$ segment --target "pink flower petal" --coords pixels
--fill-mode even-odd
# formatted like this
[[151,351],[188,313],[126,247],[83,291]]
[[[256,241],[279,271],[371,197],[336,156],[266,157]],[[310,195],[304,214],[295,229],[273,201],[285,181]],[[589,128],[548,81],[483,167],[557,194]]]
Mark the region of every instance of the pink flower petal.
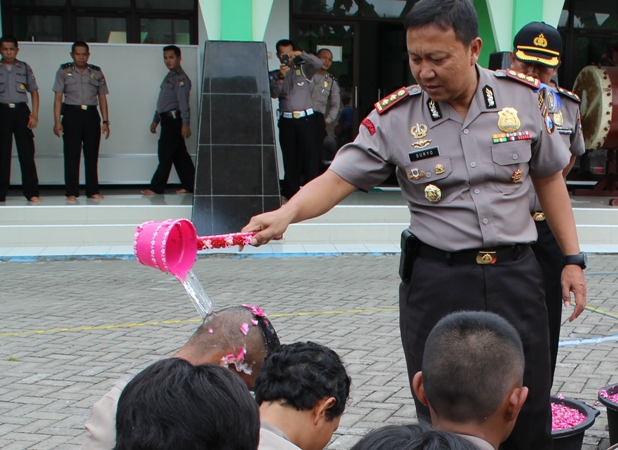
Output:
[[212,328],[208,328],[208,333],[213,334],[213,329]]
[[249,325],[246,323],[242,323],[240,327],[240,331],[245,335],[247,335],[249,330]]
[[242,361],[244,360],[245,352],[244,347],[241,347],[236,358],[237,361]]
[[258,325],[258,321],[254,319],[251,320],[251,321],[254,326],[257,326]]

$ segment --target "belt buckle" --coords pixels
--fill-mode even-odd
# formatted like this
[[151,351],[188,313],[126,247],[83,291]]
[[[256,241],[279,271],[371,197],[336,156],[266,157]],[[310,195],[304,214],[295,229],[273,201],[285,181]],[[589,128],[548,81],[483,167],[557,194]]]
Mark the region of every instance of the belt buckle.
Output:
[[81,105],[81,109],[83,110],[87,110],[88,108],[88,106],[86,105]]
[[300,111],[294,111],[292,114],[294,119],[297,119],[302,117],[302,112]]
[[547,220],[546,219],[545,214],[542,212],[535,212],[533,215],[533,219],[535,222],[539,222]]
[[9,103],[8,106],[9,108],[14,109],[16,106],[16,104],[14,103]]
[[476,263],[480,265],[494,264],[497,260],[497,256],[495,251],[479,251],[476,256]]
[[171,114],[173,119],[176,119],[176,112],[177,111],[174,110],[170,111],[170,113]]

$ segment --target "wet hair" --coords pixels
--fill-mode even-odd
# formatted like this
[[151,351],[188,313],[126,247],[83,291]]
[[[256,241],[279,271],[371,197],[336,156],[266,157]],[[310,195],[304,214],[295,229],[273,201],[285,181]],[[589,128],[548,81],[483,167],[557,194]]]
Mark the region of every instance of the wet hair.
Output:
[[292,46],[293,49],[296,49],[294,42],[288,39],[281,39],[276,43],[276,47],[277,53],[280,53],[280,47]]
[[254,450],[258,447],[260,425],[258,407],[244,383],[228,369],[212,364],[193,366],[183,359],[172,358],[156,362],[141,372],[127,384],[120,397],[116,415],[116,445],[113,450]]
[[75,52],[75,48],[78,47],[85,47],[87,51],[88,54],[89,52],[89,45],[84,41],[76,41],[72,44],[71,51],[71,52]]
[[344,411],[349,394],[351,381],[337,353],[325,346],[311,342],[298,342],[280,347],[267,358],[255,381],[254,388],[255,397],[258,403],[280,401],[298,410],[308,411],[315,407],[319,401],[331,397],[335,397],[336,403],[326,411],[326,419],[330,421],[342,415]]
[[395,425],[387,426],[374,430],[365,436],[354,445],[350,450],[443,450],[447,449],[460,450],[479,450],[472,442],[452,433],[432,429],[429,424],[412,424],[410,425]]
[[169,51],[173,51],[176,56],[179,57],[181,56],[181,50],[178,46],[174,45],[168,45],[163,48],[163,52]]
[[14,36],[10,35],[5,35],[0,38],[0,45],[1,47],[2,43],[13,43],[17,49],[18,47],[18,42],[16,38]]
[[428,401],[438,417],[459,423],[480,422],[495,413],[514,384],[522,386],[525,363],[522,342],[515,328],[500,316],[487,312],[472,312],[468,311],[450,314],[440,320],[427,338],[422,364],[423,384]]
[[478,35],[478,18],[475,9],[469,0],[422,0],[415,4],[407,15],[405,21],[405,29],[407,30],[419,28],[430,25],[434,25],[444,30],[453,29],[457,40],[467,47]]

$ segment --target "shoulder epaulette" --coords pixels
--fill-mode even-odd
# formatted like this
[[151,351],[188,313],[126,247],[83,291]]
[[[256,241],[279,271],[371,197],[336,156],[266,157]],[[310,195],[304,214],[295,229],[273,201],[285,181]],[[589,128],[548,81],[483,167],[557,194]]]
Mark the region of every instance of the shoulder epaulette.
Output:
[[579,103],[581,102],[581,101],[578,95],[568,90],[558,87],[558,91],[563,95],[570,98],[575,101]]
[[72,66],[73,64],[73,62],[66,62],[68,63],[61,64],[60,68],[62,69],[66,69]]
[[333,75],[330,73],[326,72],[325,77],[329,77],[334,81],[336,82],[337,80],[337,78]]
[[538,88],[540,87],[540,81],[533,77],[516,71],[511,69],[504,70],[499,70],[494,72],[494,76],[501,78],[506,78],[518,81],[531,87]]
[[417,87],[417,93],[414,89],[410,92],[404,87],[403,87],[395,91],[374,104],[377,111],[381,114],[385,112],[389,109],[394,105],[400,102],[404,99],[412,95],[417,95],[421,93],[421,89]]
[[92,64],[88,64],[88,67],[93,70],[101,71],[100,67],[97,66]]

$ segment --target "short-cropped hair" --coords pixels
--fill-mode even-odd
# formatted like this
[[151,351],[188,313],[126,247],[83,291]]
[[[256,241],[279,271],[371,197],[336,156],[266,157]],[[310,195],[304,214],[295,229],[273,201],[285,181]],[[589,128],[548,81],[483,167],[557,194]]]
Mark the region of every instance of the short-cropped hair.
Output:
[[434,25],[444,30],[453,29],[457,39],[467,47],[478,35],[478,18],[475,9],[469,0],[422,0],[416,3],[407,15],[405,21],[405,26],[406,30],[419,28],[430,25]]
[[280,51],[280,47],[292,46],[293,49],[296,49],[294,42],[288,39],[280,39],[276,44],[276,49],[278,54]]
[[119,399],[116,417],[116,445],[114,450],[255,450],[259,442],[259,412],[257,404],[244,383],[228,369],[212,364],[194,366],[182,359],[172,358],[156,362],[141,372],[126,385]]
[[76,41],[72,44],[71,51],[74,52],[75,52],[75,48],[78,47],[82,47],[86,48],[87,53],[89,53],[89,45],[84,41]]
[[0,45],[1,47],[2,43],[13,43],[17,49],[18,46],[18,42],[16,38],[14,36],[10,35],[5,35],[0,38]]
[[179,57],[181,56],[181,50],[178,46],[174,45],[168,45],[163,48],[163,52],[169,51],[173,51],[176,56]]
[[351,381],[337,353],[325,346],[311,342],[300,342],[287,345],[282,345],[267,358],[255,381],[254,388],[255,397],[258,403],[280,401],[298,410],[311,410],[320,400],[332,397],[336,400],[335,404],[326,411],[326,418],[330,421],[342,415],[344,411],[349,394]]
[[525,363],[522,342],[515,328],[499,315],[487,312],[475,312],[467,311],[450,314],[439,321],[427,338],[422,364],[423,384],[428,401],[438,417],[459,423],[470,422],[480,422],[497,411],[511,388],[516,384],[522,386]]
[[354,445],[351,450],[467,450],[478,450],[478,447],[463,438],[452,433],[432,429],[430,425],[426,424],[412,424],[410,425],[397,425],[387,426],[374,430],[365,436]]

